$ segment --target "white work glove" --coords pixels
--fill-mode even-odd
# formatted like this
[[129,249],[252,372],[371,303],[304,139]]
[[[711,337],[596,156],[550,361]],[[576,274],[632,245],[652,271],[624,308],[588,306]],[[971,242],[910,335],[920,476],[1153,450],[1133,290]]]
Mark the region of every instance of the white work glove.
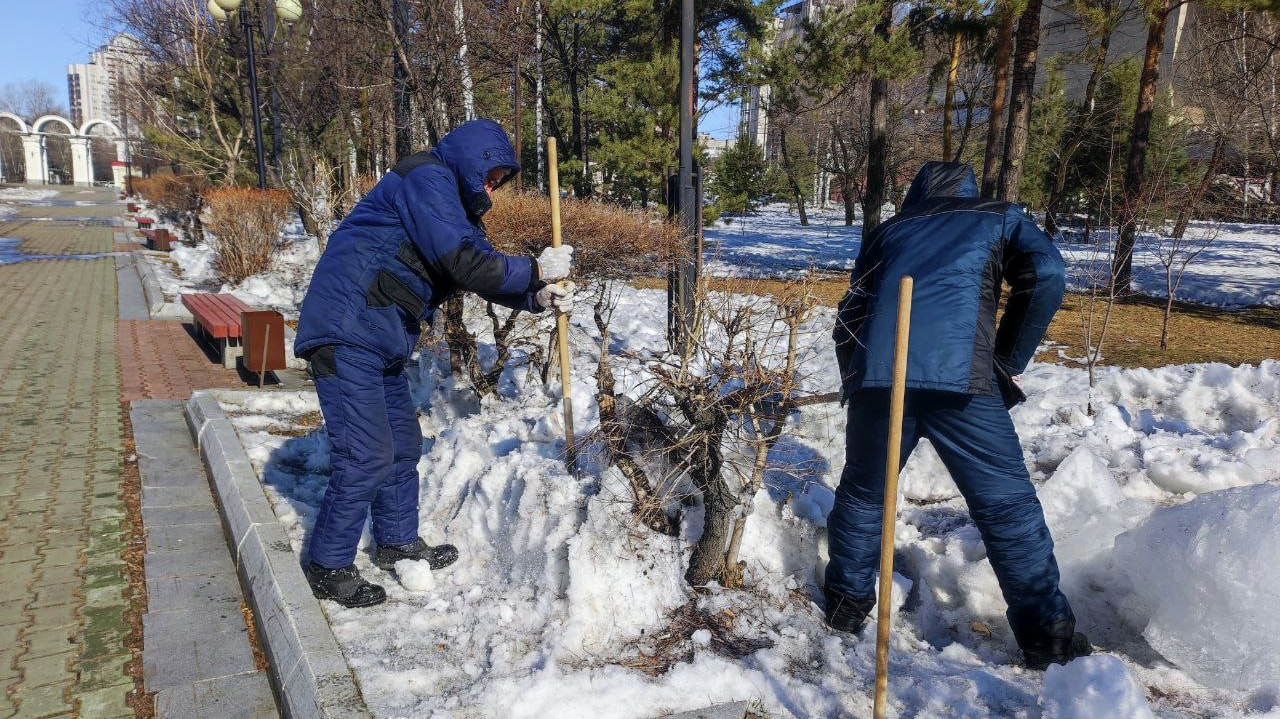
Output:
[[572,309],[574,301],[574,293],[577,286],[571,281],[567,281],[560,285],[552,283],[545,286],[536,293],[535,298],[540,307],[547,308],[554,307],[558,312],[567,313]]
[[538,266],[541,274],[539,279],[549,282],[561,279],[569,275],[573,249],[571,245],[563,245],[559,247],[549,247],[544,250],[537,259]]

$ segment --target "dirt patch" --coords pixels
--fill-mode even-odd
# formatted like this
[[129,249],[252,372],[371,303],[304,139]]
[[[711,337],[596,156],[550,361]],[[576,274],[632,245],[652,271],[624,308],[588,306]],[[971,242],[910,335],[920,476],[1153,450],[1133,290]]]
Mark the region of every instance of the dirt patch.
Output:
[[124,618],[131,630],[124,644],[130,649],[131,657],[125,670],[134,681],[134,689],[126,695],[126,702],[133,710],[137,719],[153,719],[155,707],[154,695],[144,690],[143,651],[143,627],[142,616],[147,612],[148,600],[144,564],[146,549],[146,538],[141,509],[141,480],[128,402],[122,402],[123,446],[122,496],[126,514],[125,533],[126,543],[122,556],[126,564],[130,590],[130,602]]

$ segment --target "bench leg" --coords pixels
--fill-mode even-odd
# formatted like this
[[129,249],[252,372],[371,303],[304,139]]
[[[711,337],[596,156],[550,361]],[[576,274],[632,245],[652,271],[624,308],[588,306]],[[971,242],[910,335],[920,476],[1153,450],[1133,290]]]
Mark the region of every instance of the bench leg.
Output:
[[237,369],[237,361],[243,354],[243,348],[239,338],[226,338],[219,341],[221,350],[222,362],[224,367],[230,369]]

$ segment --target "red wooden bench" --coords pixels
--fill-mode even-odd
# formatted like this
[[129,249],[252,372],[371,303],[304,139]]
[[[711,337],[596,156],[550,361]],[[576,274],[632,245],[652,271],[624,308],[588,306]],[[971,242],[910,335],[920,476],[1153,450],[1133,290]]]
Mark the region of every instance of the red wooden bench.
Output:
[[147,240],[146,244],[149,249],[164,251],[172,251],[172,237],[167,229],[161,228],[154,229],[143,229],[139,231]]
[[236,368],[236,360],[243,354],[242,339],[241,313],[252,312],[252,308],[231,294],[195,293],[182,295],[182,304],[191,312],[195,326],[200,334],[208,338],[217,349],[223,366],[232,369]]
[[131,203],[127,203],[127,213],[136,213],[140,211],[140,207],[138,204],[130,202]]

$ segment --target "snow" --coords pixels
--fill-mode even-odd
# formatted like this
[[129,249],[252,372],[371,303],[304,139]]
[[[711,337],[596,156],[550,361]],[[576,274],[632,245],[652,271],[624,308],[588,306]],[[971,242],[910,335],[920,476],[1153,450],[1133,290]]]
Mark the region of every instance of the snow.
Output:
[[[1165,270],[1160,257],[1179,259],[1203,245],[1203,251],[1193,259],[1176,294],[1179,299],[1201,304],[1231,308],[1255,305],[1280,306],[1280,225],[1192,222],[1183,242],[1145,232],[1138,235],[1133,260],[1134,290],[1157,297],[1167,296]],[[845,226],[842,208],[830,206],[808,210],[809,227],[800,227],[797,214],[783,205],[772,205],[758,213],[717,222],[703,232],[708,271],[718,275],[770,274],[791,273],[812,268],[835,271],[851,271],[861,237],[861,223]],[[1095,230],[1087,243],[1080,232],[1060,234],[1058,246],[1070,268],[1068,275],[1070,285],[1077,290],[1093,287],[1108,259],[1113,233]],[[892,216],[891,208],[886,208],[885,219]]]
[[44,200],[55,197],[59,194],[57,190],[47,190],[17,187],[0,188],[0,221],[18,213],[18,206],[11,203],[23,203],[23,202]]
[[[1280,677],[1280,615],[1273,604],[1280,593],[1280,572],[1269,569],[1280,566],[1280,485],[1258,484],[1201,494],[1188,503],[1155,511],[1147,521],[1115,539],[1115,557],[1133,584],[1132,624],[1145,627],[1142,635],[1159,653],[1207,685],[1247,690]],[[1240,627],[1248,627],[1248,635],[1240,635]]]
[[1103,655],[1081,658],[1066,665],[1052,665],[1046,670],[1040,698],[1044,719],[1095,719],[1099,717],[1127,717],[1131,719],[1155,719],[1140,687],[1117,658]]
[[[677,538],[641,528],[630,513],[628,483],[593,452],[596,329],[588,313],[571,318],[573,416],[584,456],[583,471],[573,475],[564,468],[561,394],[556,371],[547,386],[522,365],[503,372],[497,396],[481,399],[451,375],[438,345],[427,345],[408,370],[424,436],[419,515],[424,538],[459,546],[459,562],[437,572],[408,561],[385,573],[369,562],[367,533],[356,563],[366,576],[388,588],[388,603],[352,611],[326,601],[323,606],[374,717],[653,717],[730,701],[750,701],[769,718],[870,716],[875,669],[875,617],[860,638],[827,630],[815,602],[826,551],[825,522],[844,458],[843,411],[834,404],[801,407],[774,451],[742,540],[745,587],[692,592],[682,578],[701,514],[691,506]],[[1041,673],[1021,669],[995,578],[962,500],[927,442],[903,466],[892,623],[889,715],[900,717],[1146,718],[1280,719],[1280,629],[1273,607],[1280,583],[1280,362],[1268,360],[1255,366],[1183,365],[1131,370],[1100,366],[1094,386],[1076,365],[1034,364],[1022,377],[1029,399],[1012,412],[1057,548],[1064,589],[1096,654]],[[309,392],[229,392],[221,395],[296,551],[302,553],[326,485],[330,449]],[[719,248],[716,272],[777,272],[819,266],[847,267],[860,229],[830,223],[804,230],[777,208],[708,232]],[[1216,227],[1215,250],[1193,263],[1178,295],[1227,307],[1280,303],[1280,233],[1270,226]],[[611,341],[619,393],[635,398],[650,384],[642,359],[665,352],[665,292],[620,288]],[[287,311],[301,296],[315,243],[299,236],[271,274],[226,289]],[[837,375],[829,335],[834,312],[823,307],[801,329],[805,392],[834,391]],[[207,247],[174,250],[184,283],[209,283]],[[526,322],[533,346],[544,346],[553,320],[545,315]],[[487,322],[472,303],[470,328],[487,341]],[[1079,277],[1086,259],[1067,245],[1065,253]],[[726,638],[750,642],[747,650],[729,651]],[[695,619],[672,620],[693,605]]]

